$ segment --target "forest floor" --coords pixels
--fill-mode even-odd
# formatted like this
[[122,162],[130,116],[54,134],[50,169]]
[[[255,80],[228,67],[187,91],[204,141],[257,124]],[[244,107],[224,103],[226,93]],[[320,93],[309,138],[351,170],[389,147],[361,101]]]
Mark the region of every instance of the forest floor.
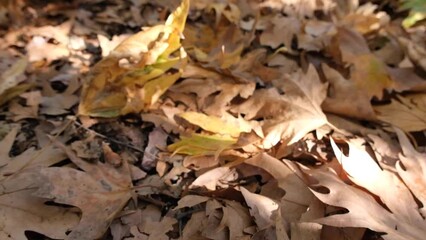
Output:
[[0,240],[45,239],[139,239],[352,239],[423,239],[426,234],[426,50],[425,3],[418,0],[409,1],[411,9],[401,9],[401,1],[316,0],[248,0],[184,1],[153,0],[73,0],[63,1],[20,0],[1,2],[0,10]]

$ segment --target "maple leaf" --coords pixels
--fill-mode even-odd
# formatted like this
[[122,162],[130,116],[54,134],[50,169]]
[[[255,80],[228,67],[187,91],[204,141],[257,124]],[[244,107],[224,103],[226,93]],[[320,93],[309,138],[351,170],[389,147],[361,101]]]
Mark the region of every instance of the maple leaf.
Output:
[[77,215],[68,209],[55,206],[49,206],[45,204],[46,199],[38,198],[33,196],[34,190],[34,176],[31,170],[52,165],[66,158],[61,150],[51,146],[47,146],[39,150],[27,149],[24,153],[12,158],[8,156],[18,131],[16,126],[6,135],[0,143],[0,223],[0,239],[26,239],[25,232],[30,230],[43,234],[52,238],[66,238],[65,234],[69,229],[77,224],[78,220]]
[[66,232],[78,223],[78,216],[72,210],[56,206],[50,206],[46,204],[46,199],[33,196],[34,191],[34,176],[30,174],[21,174],[0,183],[0,238],[6,240],[27,239],[25,232],[29,231],[34,231],[55,239],[62,239],[66,238]]
[[[232,111],[245,114],[246,119],[264,118],[262,126],[265,136],[263,143],[264,148],[270,148],[281,141],[291,144],[298,141],[307,133],[327,123],[327,119],[320,106],[326,96],[327,85],[321,83],[318,75],[313,66],[309,66],[307,73],[297,73],[286,78],[274,81],[277,88],[273,88],[257,90],[247,101],[233,108]],[[285,95],[280,94],[278,89],[285,92]]]
[[323,202],[333,206],[343,207],[347,209],[348,213],[333,215],[315,220],[315,222],[328,225],[340,227],[365,227],[378,232],[385,232],[384,239],[422,239],[425,233],[405,222],[401,222],[397,219],[389,212],[377,203],[371,195],[359,189],[346,184],[342,180],[337,177],[336,173],[330,169],[326,171],[317,171],[310,173],[319,183],[311,186],[314,189],[321,187],[326,187],[329,191],[325,193],[312,190],[313,194]]
[[129,170],[125,164],[120,168],[115,168],[110,165],[101,163],[88,163],[78,157],[70,148],[58,143],[60,147],[76,165],[85,172],[76,169],[64,167],[59,167],[43,168],[36,171],[37,175],[37,184],[39,188],[34,194],[36,196],[51,199],[58,203],[66,204],[78,207],[82,212],[82,216],[79,224],[71,229],[71,233],[67,237],[67,239],[98,239],[103,235],[118,212],[122,209],[132,196],[132,184]]
[[245,237],[245,229],[251,225],[251,218],[246,208],[239,203],[234,201],[224,200],[217,200],[199,196],[189,195],[184,197],[179,201],[178,206],[173,210],[178,210],[187,207],[192,207],[201,203],[205,206],[202,211],[199,211],[193,214],[191,218],[185,226],[182,235],[183,239],[239,239]]
[[[180,76],[182,72],[182,68],[186,61],[186,53],[180,46],[180,37],[185,25],[186,18],[189,8],[189,0],[184,0],[178,8],[169,16],[164,25],[159,25],[149,28],[130,37],[117,46],[109,55],[94,66],[88,76],[87,80],[83,86],[83,91],[79,108],[79,114],[101,117],[114,117],[123,114],[134,112],[138,112],[151,106]],[[177,56],[172,56],[175,52]]]

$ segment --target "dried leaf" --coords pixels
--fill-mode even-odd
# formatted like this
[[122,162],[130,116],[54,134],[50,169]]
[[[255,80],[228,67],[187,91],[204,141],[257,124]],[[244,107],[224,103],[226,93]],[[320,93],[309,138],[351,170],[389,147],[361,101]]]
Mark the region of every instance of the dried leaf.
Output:
[[273,212],[277,210],[279,206],[276,202],[264,196],[258,194],[252,193],[241,186],[240,190],[244,197],[247,204],[250,208],[250,213],[254,218],[257,225],[260,230],[264,229],[268,227],[274,223],[272,216]]
[[423,217],[426,212],[424,207],[426,202],[426,182],[425,178],[426,174],[426,156],[424,153],[420,153],[415,150],[404,133],[398,129],[395,129],[403,152],[399,156],[399,160],[396,165],[396,168],[400,176],[404,182],[413,193],[419,201],[423,204],[423,208],[419,209],[422,211]]
[[38,178],[36,182],[39,188],[34,194],[37,196],[51,199],[58,203],[72,205],[81,209],[82,213],[82,217],[78,225],[72,229],[67,239],[96,239],[101,237],[105,232],[116,215],[125,205],[132,196],[132,185],[129,170],[125,166],[116,169],[110,165],[99,163],[88,163],[78,157],[71,149],[59,144],[73,162],[85,172],[66,167],[57,167],[45,168],[37,170]]
[[[364,191],[346,184],[337,177],[336,173],[329,169],[325,171],[313,171],[310,173],[319,183],[311,185],[313,194],[323,202],[333,206],[337,206],[348,209],[348,213],[336,214],[315,220],[315,222],[338,227],[365,227],[378,232],[383,232],[388,234],[381,236],[385,239],[394,240],[399,240],[410,239],[414,240],[423,238],[425,231],[424,223],[421,225],[416,225],[415,223],[407,222],[395,215],[389,212],[375,201],[373,197]],[[327,192],[321,191],[315,191],[323,187],[327,188]]]
[[[56,206],[50,206],[45,204],[46,200],[42,198],[32,196],[35,190],[31,189],[34,182],[34,176],[30,175],[21,175],[12,179],[1,182],[2,189],[0,191],[0,221],[1,223],[0,238],[6,240],[27,239],[26,234],[27,231],[33,231],[45,235],[50,238],[59,239],[65,239],[67,231],[78,223],[78,215],[72,210]],[[20,187],[25,184],[25,187]]]
[[247,119],[261,118],[265,119],[262,127],[265,134],[265,138],[262,145],[266,148],[270,148],[282,140],[287,144],[295,143],[303,137],[309,132],[327,123],[327,119],[320,106],[326,95],[326,84],[322,84],[316,71],[313,66],[310,66],[307,73],[297,73],[274,83],[278,88],[287,94],[282,95],[274,88],[257,90],[247,101],[240,105],[233,108],[233,111],[245,114]]
[[185,112],[178,115],[180,117],[184,119],[190,123],[198,126],[207,131],[218,134],[224,135],[228,135],[232,137],[238,137],[241,132],[250,132],[251,128],[246,122],[245,126],[243,121],[237,122],[237,119],[231,123],[230,119],[223,119],[213,116],[209,116],[201,113],[195,112]]
[[386,105],[376,106],[374,108],[376,111],[379,119],[385,122],[387,122],[403,130],[408,132],[413,131],[421,131],[426,129],[426,94],[414,94],[412,95],[402,96],[398,96],[396,100],[392,100],[390,104]]
[[[122,114],[135,113],[148,108],[159,99],[159,98],[180,76],[182,72],[182,68],[186,60],[186,53],[180,46],[180,37],[184,27],[189,7],[189,0],[184,0],[181,5],[169,17],[164,25],[159,25],[149,28],[130,37],[123,42],[112,51],[109,56],[105,58],[93,67],[83,87],[82,99],[79,108],[79,114],[102,117],[114,117]],[[173,68],[178,70],[173,73]],[[172,56],[175,52],[177,56]]]
[[409,190],[399,178],[393,173],[386,170],[381,170],[379,166],[370,156],[367,152],[361,149],[349,141],[349,152],[348,156],[344,156],[332,139],[331,141],[334,153],[345,171],[353,182],[380,197],[383,202],[390,210],[394,214],[398,217],[400,221],[404,221],[408,223],[417,224],[424,222],[419,213],[417,205]]
[[230,149],[237,141],[237,140],[233,138],[228,136],[199,134],[193,133],[191,137],[181,136],[179,141],[168,146],[167,149],[174,153],[192,155],[196,156],[199,155],[217,155],[221,152],[226,149]]

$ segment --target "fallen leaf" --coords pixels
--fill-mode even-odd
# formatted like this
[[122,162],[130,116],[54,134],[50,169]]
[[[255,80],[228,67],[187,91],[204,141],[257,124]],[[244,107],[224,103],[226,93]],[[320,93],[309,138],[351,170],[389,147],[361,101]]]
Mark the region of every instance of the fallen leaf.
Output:
[[391,124],[403,130],[408,132],[413,131],[422,131],[426,129],[426,94],[411,94],[413,95],[401,96],[397,96],[397,98],[392,100],[391,104],[376,106],[374,108],[377,113],[378,119]]
[[416,151],[409,141],[405,134],[399,129],[395,129],[403,152],[399,154],[399,160],[396,165],[396,168],[400,176],[404,182],[413,193],[416,197],[423,205],[423,206],[420,210],[423,216],[426,212],[424,206],[426,202],[426,186],[425,182],[426,168],[425,162],[426,156],[424,153],[420,153]]
[[224,166],[225,167],[218,167],[208,171],[199,176],[198,178],[194,180],[190,186],[190,188],[194,188],[203,187],[207,189],[212,191],[217,189],[218,188],[224,188],[228,187],[228,183],[237,180],[238,175],[235,169],[236,168],[232,168]]
[[311,65],[306,73],[298,72],[279,81],[273,81],[277,88],[287,93],[283,95],[275,88],[257,90],[247,101],[233,108],[234,112],[245,114],[246,119],[264,118],[262,126],[265,136],[263,143],[264,148],[270,148],[282,141],[289,145],[298,141],[309,132],[327,123],[327,119],[320,106],[326,95],[326,84],[322,84],[316,71]]
[[[186,60],[186,53],[180,46],[180,37],[185,25],[186,18],[189,8],[189,0],[184,0],[180,6],[169,16],[164,25],[159,25],[152,27],[133,35],[124,41],[119,45],[105,58],[93,67],[83,87],[82,97],[79,108],[79,114],[101,117],[114,117],[123,114],[132,113],[136,113],[148,108],[159,99],[159,98],[180,76]],[[176,52],[178,56],[170,56]],[[173,73],[173,69],[179,70]]]
[[354,83],[348,79],[345,79],[340,73],[324,64],[322,67],[325,76],[330,83],[330,89],[327,97],[324,101],[322,106],[325,111],[341,115],[363,119],[374,119],[376,118],[374,110],[370,102],[370,98],[365,92],[360,89],[357,89]]
[[0,191],[0,219],[1,223],[0,238],[6,240],[27,239],[26,232],[33,231],[44,235],[50,238],[59,239],[65,239],[67,231],[78,223],[78,215],[70,209],[49,205],[46,204],[46,199],[36,197],[32,196],[35,190],[33,189],[34,179],[31,174],[25,175],[20,175],[1,182],[2,189]]
[[18,173],[41,167],[47,167],[55,164],[65,159],[66,155],[59,149],[51,145],[45,147],[37,150],[33,148],[29,148],[21,154],[15,157],[9,157],[9,153],[13,145],[12,145],[15,140],[16,135],[18,131],[18,128],[13,128],[4,139],[0,143],[0,149],[2,149],[0,152],[0,181],[7,180],[7,178]]
[[230,118],[226,119],[222,119],[214,116],[209,116],[201,113],[195,112],[185,112],[178,115],[180,117],[184,119],[190,123],[196,125],[209,132],[224,135],[228,135],[232,137],[238,137],[241,132],[251,132],[251,127],[247,123],[243,126],[244,122],[240,121],[238,122],[236,118],[232,123]]
[[155,167],[157,160],[157,155],[160,151],[160,149],[162,149],[166,148],[166,143],[168,136],[160,127],[156,127],[149,135],[149,139],[148,144],[144,150],[144,154],[141,165],[143,169],[151,169]]
[[240,190],[244,197],[247,204],[250,208],[250,212],[251,216],[253,216],[258,227],[261,230],[268,227],[274,223],[272,216],[273,212],[277,210],[279,206],[276,202],[264,196],[258,194],[252,193],[243,187],[241,187]]
[[[69,148],[59,144],[68,156],[82,171],[67,167],[59,167],[43,168],[35,171],[38,175],[36,182],[39,189],[33,194],[36,196],[51,199],[58,203],[66,204],[75,206],[81,209],[82,215],[79,224],[71,229],[71,232],[66,239],[96,239],[102,237],[105,232],[116,215],[127,203],[132,196],[132,185],[129,171],[125,165],[120,168],[115,168],[110,165],[101,163],[88,163],[81,159]],[[75,183],[82,183],[76,185]]]
[[60,115],[68,113],[73,106],[77,105],[79,101],[79,97],[75,95],[69,94],[59,94],[49,97],[42,97],[41,102],[41,106],[40,111],[42,114],[53,115]]
[[381,200],[390,210],[394,214],[402,221],[413,224],[420,224],[424,221],[419,214],[417,205],[409,190],[399,178],[394,173],[380,169],[379,165],[371,158],[369,154],[358,147],[349,141],[349,153],[346,157],[340,150],[331,138],[331,145],[336,156],[351,181],[360,186],[366,189],[370,192],[378,196]]
[[[411,222],[407,222],[395,215],[389,212],[375,201],[373,197],[364,191],[346,184],[336,176],[336,174],[333,170],[329,169],[325,171],[314,171],[310,173],[319,183],[311,185],[313,194],[323,202],[333,206],[346,208],[349,212],[341,214],[336,214],[315,220],[315,222],[338,227],[365,227],[378,232],[383,232],[387,234],[381,236],[385,239],[397,239],[401,240],[406,239],[422,239],[425,233],[424,223],[420,225]],[[327,188],[326,192],[314,190],[321,187]]]
[[228,136],[214,135],[198,134],[194,133],[190,137],[182,136],[180,137],[180,141],[173,143],[166,148],[171,152],[179,154],[184,154],[197,156],[198,155],[217,155],[221,152],[226,149],[230,149],[238,140]]
[[0,96],[7,90],[14,87],[19,84],[19,82],[23,80],[18,78],[24,73],[24,72],[28,64],[28,60],[26,58],[22,58],[18,60],[10,67],[10,68],[2,73],[0,77]]

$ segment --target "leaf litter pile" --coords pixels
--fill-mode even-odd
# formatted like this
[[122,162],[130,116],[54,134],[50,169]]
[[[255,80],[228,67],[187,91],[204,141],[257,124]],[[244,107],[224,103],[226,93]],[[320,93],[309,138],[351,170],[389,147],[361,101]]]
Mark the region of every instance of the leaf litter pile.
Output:
[[127,239],[424,239],[426,235],[426,79],[426,51],[425,2],[413,0],[403,3],[396,1],[319,0],[215,1],[192,0],[174,1],[159,0],[29,1],[4,1],[0,6],[0,108],[0,239]]

